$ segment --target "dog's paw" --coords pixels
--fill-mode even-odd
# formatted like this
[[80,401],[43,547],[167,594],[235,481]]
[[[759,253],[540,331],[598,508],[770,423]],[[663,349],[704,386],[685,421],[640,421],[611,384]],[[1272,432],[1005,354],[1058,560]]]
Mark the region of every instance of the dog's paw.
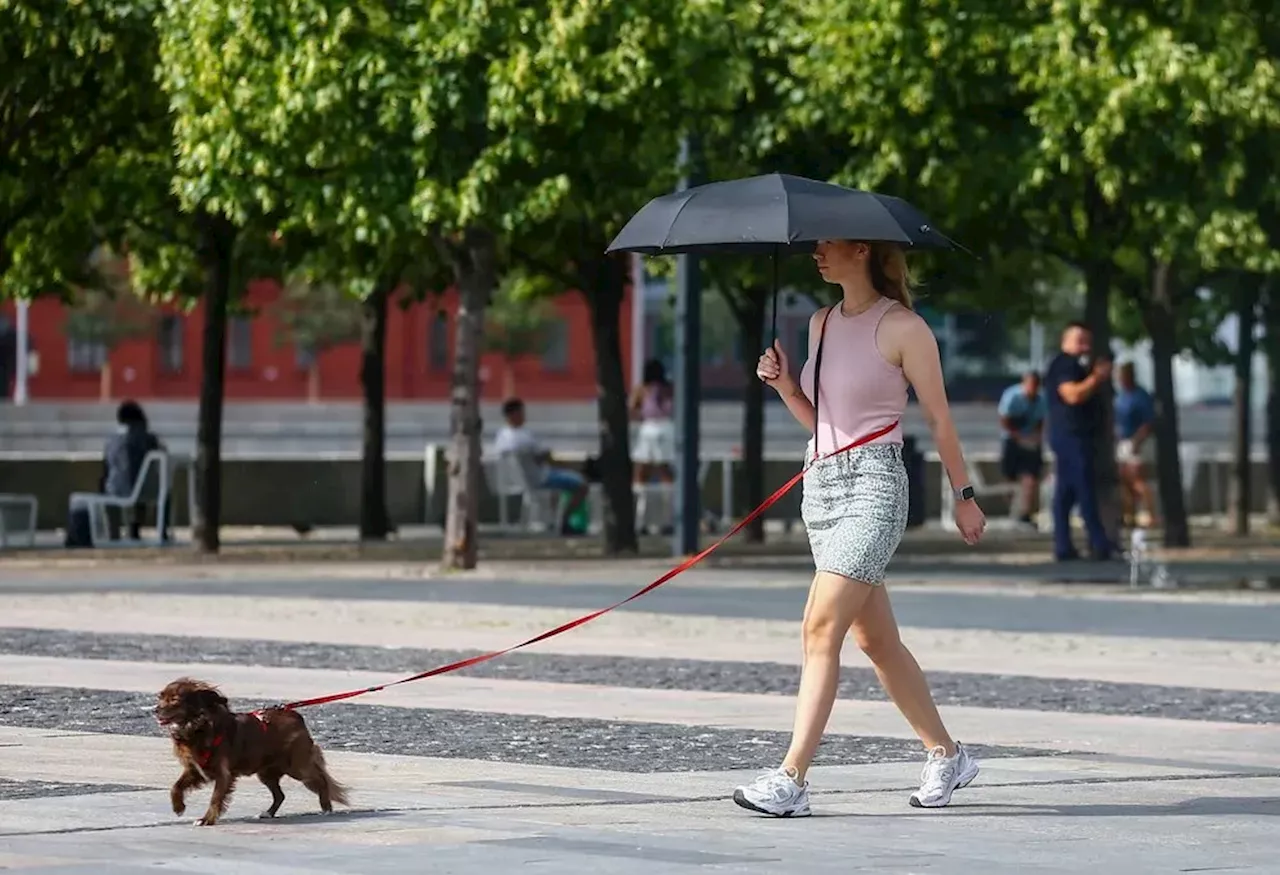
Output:
[[193,822],[193,825],[198,827],[205,826],[214,826],[217,821],[217,817],[206,814],[206,815]]
[[176,816],[182,816],[186,811],[186,807],[184,803],[176,802],[172,806],[172,810]]
[[258,819],[274,819],[276,814],[269,809],[261,811],[257,816]]

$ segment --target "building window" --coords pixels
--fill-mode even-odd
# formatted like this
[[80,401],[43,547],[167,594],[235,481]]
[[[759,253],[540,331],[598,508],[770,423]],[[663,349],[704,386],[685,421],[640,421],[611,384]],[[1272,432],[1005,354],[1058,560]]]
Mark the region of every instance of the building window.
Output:
[[157,341],[160,372],[166,374],[180,374],[184,368],[184,318],[175,314],[165,314],[160,317],[157,327]]
[[434,315],[428,330],[428,366],[431,371],[447,371],[449,358],[448,353],[448,330],[449,326],[447,313],[441,309]]
[[67,354],[68,368],[73,372],[100,372],[107,361],[108,356],[105,344],[97,341],[80,340],[67,338]]
[[227,367],[231,369],[246,370],[252,367],[252,321],[250,317],[242,316],[233,316],[228,318],[227,329]]
[[569,362],[569,334],[567,322],[562,319],[546,324],[546,341],[542,358],[543,369],[547,371],[560,372],[568,370]]

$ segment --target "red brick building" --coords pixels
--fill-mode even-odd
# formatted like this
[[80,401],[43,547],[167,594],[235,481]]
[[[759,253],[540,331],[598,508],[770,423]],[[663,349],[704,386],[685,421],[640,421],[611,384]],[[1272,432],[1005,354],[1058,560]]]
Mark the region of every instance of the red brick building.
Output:
[[[29,341],[38,358],[37,371],[29,377],[28,389],[31,400],[100,399],[105,385],[112,398],[164,399],[198,399],[200,378],[202,307],[185,314],[172,310],[159,310],[152,336],[125,342],[110,352],[97,345],[73,342],[64,333],[67,309],[55,299],[33,301],[29,311]],[[321,353],[315,372],[306,353],[280,341],[280,327],[272,315],[272,305],[281,292],[273,281],[252,282],[245,298],[255,317],[233,317],[228,324],[226,398],[239,400],[306,399],[316,392],[324,399],[360,398],[358,344],[349,344]],[[595,397],[594,353],[588,308],[580,293],[566,293],[553,303],[560,317],[552,326],[545,353],[507,363],[500,354],[486,354],[481,361],[486,398],[498,399],[513,385],[520,395],[531,400],[589,400]],[[388,399],[443,399],[448,397],[457,300],[453,292],[404,308],[394,302],[389,309],[386,346],[386,391]],[[630,304],[622,306],[623,363],[630,363]],[[5,301],[0,308],[12,324],[14,304]]]

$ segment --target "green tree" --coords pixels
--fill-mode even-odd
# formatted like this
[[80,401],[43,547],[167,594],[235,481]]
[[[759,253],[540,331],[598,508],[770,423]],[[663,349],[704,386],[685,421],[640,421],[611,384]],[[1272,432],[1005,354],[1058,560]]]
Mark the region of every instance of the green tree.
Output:
[[[1030,248],[1079,269],[1086,288],[1085,317],[1094,330],[1096,348],[1110,349],[1112,309],[1132,305],[1153,342],[1160,406],[1158,470],[1170,546],[1188,542],[1178,458],[1177,410],[1172,403],[1172,357],[1184,343],[1186,315],[1179,307],[1217,257],[1257,245],[1257,224],[1233,202],[1243,178],[1242,122],[1270,115],[1271,66],[1256,63],[1258,39],[1250,19],[1230,3],[1153,9],[1088,0],[1023,6],[938,0],[923,10],[887,1],[856,5],[833,0],[812,10],[813,45],[795,64],[825,89],[802,105],[809,116],[844,118],[861,171],[854,177],[872,188],[891,178],[903,181],[895,193],[907,195],[961,237],[971,228],[1003,251]],[[1115,483],[1110,427],[1100,430],[1100,477]],[[829,109],[841,89],[847,96],[836,113]]]
[[[197,519],[194,528],[197,549],[210,554],[220,550],[221,504],[221,439],[225,376],[227,318],[252,278],[282,278],[285,254],[269,221],[260,215],[229,217],[203,197],[177,163],[176,155],[189,146],[167,119],[140,132],[128,150],[122,150],[105,169],[116,199],[103,224],[104,237],[129,255],[129,276],[136,294],[152,301],[171,303],[187,309],[202,305],[201,368],[196,447]],[[156,20],[170,54],[183,38],[163,15]],[[176,70],[161,64],[161,76],[174,76]]]
[[107,169],[133,141],[137,131],[163,119],[164,101],[150,78],[158,56],[152,18],[157,4],[143,0],[127,3],[99,0],[65,3],[0,0],[0,61],[5,69],[0,93],[0,297],[31,297],[46,293],[65,294],[74,286],[90,285],[95,281],[87,258],[101,239],[103,212],[112,208],[115,195]]
[[522,212],[508,211],[507,246],[511,265],[582,293],[590,310],[595,351],[606,552],[632,552],[637,548],[629,435],[628,394],[621,351],[621,309],[630,280],[630,257],[605,255],[604,249],[633,213],[653,196],[669,192],[679,180],[679,137],[731,108],[747,77],[749,59],[738,51],[738,37],[760,11],[758,6],[714,2],[690,5],[679,0],[607,1],[587,4],[557,0],[529,18],[528,29],[495,66],[493,113],[507,129],[501,153],[513,155],[504,172],[516,180],[527,178],[535,193]]
[[[1091,281],[1108,291],[1118,287],[1137,312],[1152,343],[1157,404],[1157,470],[1168,546],[1187,545],[1190,537],[1181,485],[1178,415],[1173,392],[1172,360],[1191,343],[1188,311],[1209,271],[1262,249],[1266,239],[1255,217],[1238,202],[1247,169],[1245,144],[1256,117],[1275,123],[1274,77],[1269,66],[1257,64],[1258,34],[1253,22],[1229,3],[1163,9],[1158,13],[1086,0],[1054,5],[1052,17],[1029,31],[1014,54],[1022,86],[1035,97],[1030,114],[1042,136],[1041,157],[1031,175],[1042,194],[1066,197],[1070,191],[1084,191],[1084,198],[1068,199],[1077,234],[1059,234],[1106,256],[1108,276]],[[1096,228],[1078,220],[1091,213],[1105,218]],[[1103,290],[1093,293],[1096,311]]]
[[[738,30],[735,51],[745,63],[746,74],[741,88],[731,95],[734,101],[720,113],[704,116],[702,139],[704,161],[711,179],[731,179],[772,172],[782,172],[826,180],[841,168],[843,155],[837,142],[820,129],[798,124],[788,110],[803,84],[792,68],[792,59],[806,47],[806,30],[791,23],[803,13],[804,3],[780,2],[762,6],[752,15],[739,14],[734,21]],[[743,497],[748,507],[757,507],[765,500],[764,451],[764,418],[767,390],[755,373],[759,355],[771,344],[773,288],[805,292],[824,300],[829,296],[808,258],[789,257],[785,250],[775,258],[709,258],[701,261],[707,286],[724,298],[742,344],[740,361],[744,382],[742,445],[744,484]],[[763,542],[766,522],[762,515],[745,532],[748,541]],[[793,361],[803,362],[805,350],[790,350]]]
[[389,11],[383,4],[368,2],[353,5],[317,0],[287,6],[202,1],[170,6],[188,51],[172,55],[174,99],[183,145],[178,161],[189,196],[242,221],[265,216],[280,233],[286,260],[330,281],[360,302],[361,381],[364,400],[361,538],[382,538],[390,528],[385,501],[385,339],[388,308],[398,289],[420,294],[428,277],[438,277],[435,240],[437,224],[423,218],[414,200],[423,177],[418,163],[430,120],[415,117],[413,103],[421,84],[421,39],[439,8],[423,3],[404,3]]

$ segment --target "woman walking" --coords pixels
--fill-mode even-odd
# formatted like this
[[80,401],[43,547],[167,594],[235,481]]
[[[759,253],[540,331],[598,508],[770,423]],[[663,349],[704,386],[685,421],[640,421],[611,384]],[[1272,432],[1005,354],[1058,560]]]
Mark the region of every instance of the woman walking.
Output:
[[[734,801],[744,808],[776,816],[804,816],[810,813],[807,773],[835,701],[842,643],[849,630],[874,667],[884,688],[924,744],[927,754],[920,787],[908,800],[914,807],[941,807],[978,775],[978,763],[945,729],[921,669],[902,642],[883,582],[886,567],[901,539],[907,523],[907,477],[901,456],[902,430],[898,422],[906,407],[908,383],[913,386],[956,497],[955,520],[965,543],[976,544],[986,525],[966,476],[966,465],[948,407],[936,339],[926,322],[911,310],[910,286],[904,252],[893,244],[822,240],[813,255],[822,278],[844,289],[841,303],[818,311],[810,321],[809,355],[798,384],[791,375],[785,353],[777,343],[760,358],[756,375],[780,394],[792,415],[814,435],[806,450],[806,464],[817,457],[803,482],[802,514],[816,567],[802,623],[803,663],[791,745],[780,767],[735,790]],[[865,435],[880,436],[845,453],[823,458]]]

